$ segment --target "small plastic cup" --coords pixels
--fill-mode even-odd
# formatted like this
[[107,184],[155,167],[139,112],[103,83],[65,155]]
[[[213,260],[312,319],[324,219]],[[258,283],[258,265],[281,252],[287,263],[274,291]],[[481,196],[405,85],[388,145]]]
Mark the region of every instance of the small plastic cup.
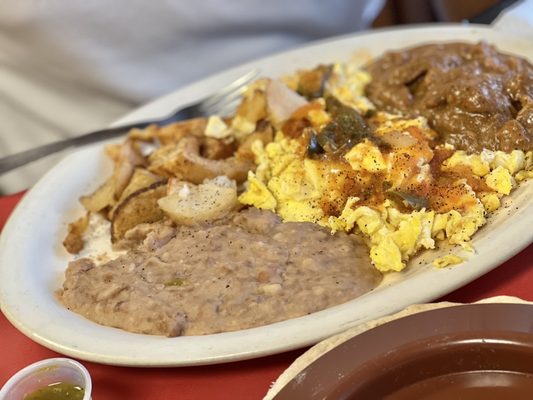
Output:
[[73,384],[84,389],[84,395],[83,400],[91,400],[92,383],[90,375],[86,368],[81,364],[74,360],[66,358],[51,358],[34,363],[26,367],[19,371],[9,379],[0,391],[0,400],[23,400],[25,396],[35,391],[51,384],[60,382]]

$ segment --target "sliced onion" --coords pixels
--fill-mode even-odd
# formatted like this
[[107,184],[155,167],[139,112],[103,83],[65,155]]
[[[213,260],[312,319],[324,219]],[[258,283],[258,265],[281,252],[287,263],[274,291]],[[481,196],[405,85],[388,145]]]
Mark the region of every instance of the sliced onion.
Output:
[[388,144],[393,147],[400,148],[411,147],[417,143],[417,139],[413,137],[409,134],[394,130],[393,131],[389,131],[385,133],[381,136],[382,141]]
[[267,105],[270,118],[276,125],[280,124],[289,119],[292,114],[298,109],[308,103],[306,99],[289,88],[283,83],[277,80],[271,80],[268,85],[266,90],[267,98]]

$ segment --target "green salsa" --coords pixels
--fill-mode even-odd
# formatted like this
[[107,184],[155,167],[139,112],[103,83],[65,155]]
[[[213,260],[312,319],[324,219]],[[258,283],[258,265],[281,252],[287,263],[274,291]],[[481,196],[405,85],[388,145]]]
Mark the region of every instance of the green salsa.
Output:
[[177,278],[166,282],[164,283],[165,287],[180,286],[182,286],[184,283],[183,279]]
[[54,383],[39,389],[25,396],[23,400],[82,400],[84,396],[84,388],[69,383],[59,382],[58,383]]

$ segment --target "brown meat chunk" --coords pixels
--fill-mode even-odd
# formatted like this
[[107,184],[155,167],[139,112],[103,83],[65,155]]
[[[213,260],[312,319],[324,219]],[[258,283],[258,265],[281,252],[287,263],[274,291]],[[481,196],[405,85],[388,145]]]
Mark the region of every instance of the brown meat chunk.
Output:
[[430,126],[440,134],[442,140],[469,152],[479,152],[484,148],[509,152],[514,149],[533,150],[533,66],[524,59],[500,53],[492,46],[482,42],[477,44],[453,43],[425,45],[402,51],[389,52],[366,67],[372,76],[372,82],[366,87],[366,94],[379,109],[414,116],[422,115],[427,118]]

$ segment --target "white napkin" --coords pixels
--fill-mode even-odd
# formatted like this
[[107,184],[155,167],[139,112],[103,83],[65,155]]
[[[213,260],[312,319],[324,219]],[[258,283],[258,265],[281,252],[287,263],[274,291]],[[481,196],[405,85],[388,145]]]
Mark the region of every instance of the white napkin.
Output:
[[533,0],[523,0],[518,2],[502,11],[492,23],[492,25],[496,30],[509,32],[517,35],[528,36],[533,39]]

